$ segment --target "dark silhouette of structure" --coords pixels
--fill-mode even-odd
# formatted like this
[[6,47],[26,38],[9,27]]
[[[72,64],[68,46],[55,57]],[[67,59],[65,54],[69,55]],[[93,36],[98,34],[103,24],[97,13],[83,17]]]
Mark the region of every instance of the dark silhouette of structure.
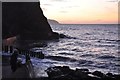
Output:
[[10,61],[11,69],[14,73],[16,71],[17,67],[17,60],[18,56],[17,51],[13,51],[15,52],[11,55]]

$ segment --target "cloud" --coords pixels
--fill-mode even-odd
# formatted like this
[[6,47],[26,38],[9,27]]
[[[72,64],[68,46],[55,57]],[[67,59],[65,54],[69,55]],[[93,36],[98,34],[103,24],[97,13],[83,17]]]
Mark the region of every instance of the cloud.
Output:
[[61,13],[67,13],[67,11],[58,11]]
[[65,6],[61,6],[60,8],[64,13],[63,8],[66,12],[67,11],[71,9],[78,9],[80,6],[75,5],[71,6],[72,5],[67,5]]
[[50,0],[53,1],[66,1],[64,0]]
[[42,7],[42,9],[43,11],[47,11],[47,8]]
[[48,6],[53,6],[50,4],[43,4],[41,5]]
[[106,1],[109,2],[119,2],[119,0],[108,0],[110,1]]

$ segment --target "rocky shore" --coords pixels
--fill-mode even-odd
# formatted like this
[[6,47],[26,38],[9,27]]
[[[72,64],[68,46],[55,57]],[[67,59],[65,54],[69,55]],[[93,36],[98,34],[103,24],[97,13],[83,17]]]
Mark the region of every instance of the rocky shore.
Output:
[[[69,68],[69,66],[60,66],[50,67],[45,70],[46,74],[47,72],[48,77],[43,77],[35,78],[37,77],[32,77],[28,76],[32,73],[30,72],[35,70],[34,69],[33,67],[29,68],[31,67],[26,67],[24,66],[28,66],[33,63],[26,64],[28,63],[25,63],[25,64],[16,70],[16,72],[12,73],[11,68],[10,70],[10,66],[9,64],[5,64],[1,65],[3,66],[2,70],[3,68],[2,73],[3,73],[2,78],[3,76],[2,80],[26,80],[26,79],[29,80],[119,80],[120,78],[120,74],[115,74],[109,73],[105,74],[105,73],[98,71],[96,71],[92,72],[88,70],[90,69],[84,68],[80,69],[76,68],[75,70]],[[2,61],[6,61],[3,63],[9,63],[9,58],[7,56],[3,56],[3,58],[4,60]]]
[[[88,70],[90,69],[84,68],[80,69],[76,68],[75,70],[69,68],[69,66],[60,66],[50,67],[45,70],[46,74],[47,72],[48,77],[43,77],[35,78],[37,77],[32,78],[28,76],[28,77],[25,75],[29,75],[31,70],[32,72],[34,69],[32,66],[31,69],[29,67],[25,68],[23,65],[21,68],[17,69],[17,72],[13,73],[9,70],[12,70],[10,69],[10,65],[8,63],[9,63],[9,58],[7,58],[11,56],[5,56],[3,55],[2,57],[3,63],[6,63],[9,65],[3,64],[2,63],[3,69],[3,79],[1,80],[6,80],[6,78],[12,79],[11,78],[16,80],[16,78],[21,80],[26,80],[26,77],[27,77],[28,80],[32,80],[30,79],[35,80],[119,80],[120,78],[120,74],[115,74],[109,73],[105,74],[105,73],[98,71],[96,71],[92,72]],[[50,58],[53,56],[48,57],[44,56],[45,55],[41,52],[23,51],[25,50],[21,51],[21,50],[16,53],[18,53],[22,55],[28,55],[32,57],[36,57],[42,59],[46,58]],[[30,64],[25,64],[25,66],[32,64],[33,63],[28,63]],[[4,49],[7,50],[7,54],[8,53],[8,49]],[[9,75],[9,76],[7,75],[8,73]],[[12,52],[14,51],[9,51]],[[60,58],[59,56],[58,58]],[[22,72],[22,76],[21,74]]]
[[51,67],[46,70],[47,73],[49,77],[48,76],[49,80],[119,80],[120,79],[120,75],[109,73],[105,74],[99,71],[90,72],[88,69],[77,69],[76,67],[76,70],[70,69],[69,66],[58,66],[54,67]]
[[12,80],[10,79],[15,80],[119,80],[120,79],[120,75],[109,73],[105,74],[99,71],[90,72],[88,69],[77,69],[76,67],[76,70],[71,69],[67,66],[58,66],[54,67],[51,67],[46,70],[46,71],[48,75],[48,77],[33,78],[25,78],[27,77],[23,78],[25,77],[19,78],[18,73],[22,71],[17,72],[15,75],[16,75],[15,78],[4,78],[1,80]]

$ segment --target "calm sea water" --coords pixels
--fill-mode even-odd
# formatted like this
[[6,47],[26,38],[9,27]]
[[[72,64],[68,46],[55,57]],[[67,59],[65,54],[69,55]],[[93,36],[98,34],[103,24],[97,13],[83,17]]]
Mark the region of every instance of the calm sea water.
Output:
[[49,67],[56,66],[71,66],[69,67],[73,69],[78,68],[87,68],[91,71],[93,71],[97,70],[106,73],[110,72],[116,74],[120,74],[120,65],[119,63],[120,59],[118,47],[119,47],[120,39],[118,39],[118,25],[69,25],[65,24],[67,25],[51,25],[53,31],[67,35],[69,38],[58,39],[60,40],[58,41],[51,41],[47,42],[47,46],[43,47],[35,47],[31,49],[38,52],[41,51],[46,55],[44,56],[50,56],[44,59],[32,58],[31,59],[33,63],[34,67],[37,77],[46,76],[48,76],[47,75],[44,70],[45,70]]

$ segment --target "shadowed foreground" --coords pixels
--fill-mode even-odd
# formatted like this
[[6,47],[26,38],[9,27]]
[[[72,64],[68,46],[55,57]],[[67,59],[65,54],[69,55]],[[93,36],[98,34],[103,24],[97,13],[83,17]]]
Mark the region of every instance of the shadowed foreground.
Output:
[[25,64],[21,64],[16,70],[15,72],[12,72],[10,62],[10,56],[2,56],[2,80],[11,79],[17,79],[30,78],[35,78],[34,70],[32,65],[31,61],[27,61]]
[[49,77],[42,77],[36,78],[34,73],[34,69],[32,65],[31,61],[27,61],[26,63],[21,65],[21,67],[20,67],[14,72],[12,72],[11,67],[9,64],[9,56],[3,56],[3,60],[4,60],[2,67],[2,80],[118,80],[120,79],[120,75],[109,73],[105,74],[99,71],[90,72],[87,68],[85,69],[77,69],[76,67],[76,70],[70,69],[69,66],[62,66],[50,67],[46,70],[44,71],[47,72],[48,76]]
[[3,66],[2,70],[3,74],[2,72],[3,76],[3,80],[5,78],[29,78],[29,72],[25,65],[24,64],[21,68],[17,69],[14,73],[11,71],[11,66],[9,65],[5,66]]

